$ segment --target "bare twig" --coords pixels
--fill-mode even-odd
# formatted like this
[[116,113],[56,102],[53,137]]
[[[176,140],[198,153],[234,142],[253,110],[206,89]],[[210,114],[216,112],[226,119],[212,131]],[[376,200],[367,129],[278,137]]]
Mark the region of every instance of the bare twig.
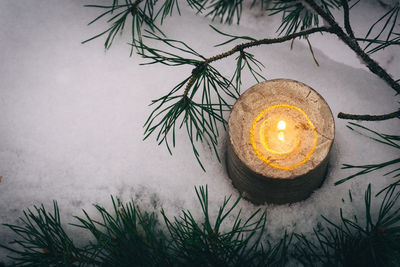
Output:
[[386,120],[394,118],[400,118],[400,110],[398,111],[387,114],[381,115],[358,115],[348,114],[340,112],[337,117],[341,119],[354,120],[373,121],[379,121]]
[[[344,22],[347,35],[333,18],[333,17],[326,12],[313,0],[304,0],[308,5],[330,25],[330,27],[317,27],[302,31],[278,38],[257,40],[235,46],[234,48],[224,53],[208,58],[204,62],[204,64],[208,64],[214,61],[225,58],[239,51],[243,51],[244,49],[260,45],[268,44],[281,43],[287,41],[292,40],[291,47],[292,49],[294,38],[307,36],[317,32],[328,32],[336,35],[359,56],[370,70],[373,73],[382,79],[398,93],[396,94],[400,94],[400,84],[396,81],[375,61],[366,53],[361,48],[357,42],[350,24],[349,13],[349,7],[346,0],[342,0],[342,3],[344,11]],[[346,114],[341,112],[338,114],[338,118],[347,119],[376,121],[399,117],[399,112],[400,111],[384,115],[360,115]],[[192,79],[188,83],[184,95],[186,96],[195,79],[195,72],[192,73]],[[309,40],[306,38],[313,58],[317,65],[319,65],[315,57]]]
[[315,63],[318,67],[320,66],[314,54],[311,43],[310,42],[308,37],[305,37],[306,40],[308,44],[310,52],[311,52],[313,59]]
[[228,51],[209,58],[205,59],[202,64],[198,66],[192,71],[192,75],[185,88],[184,94],[181,96],[185,97],[189,94],[190,88],[193,84],[197,75],[198,75],[198,71],[200,67],[204,67],[209,64],[213,62],[230,56],[245,49],[261,45],[281,43],[292,40],[298,37],[307,36],[314,33],[321,32],[332,32],[332,28],[326,27],[317,27],[306,30],[298,32],[285,36],[271,39],[267,38],[250,42],[244,43],[237,45]]
[[[326,12],[312,0],[305,0],[305,2],[315,10],[315,12],[323,18],[328,26],[312,28],[303,31],[297,32],[281,37],[269,39],[267,38],[248,42],[237,45],[230,50],[212,57],[207,58],[194,68],[190,78],[186,85],[182,98],[187,97],[198,76],[204,68],[211,63],[228,57],[238,52],[242,54],[245,49],[261,45],[281,43],[291,40],[291,49],[295,38],[302,37],[306,37],[307,42],[313,58],[318,67],[319,64],[315,57],[311,44],[307,36],[314,33],[321,32],[328,32],[336,35],[360,57],[371,71],[386,82],[389,85],[398,93],[400,93],[400,85],[375,61],[366,53],[361,48],[357,42],[350,24],[349,13],[349,7],[346,0],[342,0],[342,3],[344,11],[344,21],[346,33],[344,31],[338,24],[331,15]],[[377,121],[400,117],[400,110],[392,113],[383,115],[360,115],[348,114],[340,112],[337,118],[352,120],[356,120]]]

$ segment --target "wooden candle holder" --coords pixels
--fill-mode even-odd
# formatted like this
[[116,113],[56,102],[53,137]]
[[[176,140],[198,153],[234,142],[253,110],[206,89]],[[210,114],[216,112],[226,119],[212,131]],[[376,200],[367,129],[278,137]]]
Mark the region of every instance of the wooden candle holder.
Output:
[[[256,84],[243,93],[233,107],[228,123],[227,166],[228,174],[234,185],[247,199],[256,204],[262,204],[266,202],[280,204],[300,201],[305,199],[316,189],[320,187],[326,175],[329,154],[334,138],[334,121],[331,110],[323,98],[315,91],[307,85],[293,80],[283,79],[277,79]],[[285,129],[286,125],[285,120],[289,126]],[[278,144],[282,141],[282,145]]]

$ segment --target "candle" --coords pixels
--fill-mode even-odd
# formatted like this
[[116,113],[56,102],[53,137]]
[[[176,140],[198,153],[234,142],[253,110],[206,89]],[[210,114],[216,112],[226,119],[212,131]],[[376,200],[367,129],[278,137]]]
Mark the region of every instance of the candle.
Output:
[[276,169],[291,170],[297,168],[306,162],[310,158],[314,151],[317,143],[317,135],[315,127],[304,111],[297,107],[291,105],[282,104],[269,107],[258,114],[253,122],[250,134],[251,144],[258,158]]
[[261,204],[265,202],[276,203],[288,203],[303,200],[321,185],[324,179],[328,164],[328,157],[334,137],[334,120],[329,107],[325,101],[318,93],[308,86],[296,81],[285,79],[276,79],[257,84],[243,93],[233,107],[228,123],[228,135],[226,163],[228,175],[231,179],[233,184],[242,194],[246,198],[256,204]]

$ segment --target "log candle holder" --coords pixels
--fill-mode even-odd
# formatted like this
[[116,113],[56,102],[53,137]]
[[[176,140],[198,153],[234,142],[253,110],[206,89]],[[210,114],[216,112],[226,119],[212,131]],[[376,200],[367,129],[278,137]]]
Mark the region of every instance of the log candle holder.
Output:
[[307,85],[293,80],[283,79],[277,79],[256,84],[243,93],[233,107],[228,123],[227,166],[228,174],[234,185],[247,199],[256,204],[262,204],[266,202],[279,204],[295,202],[306,199],[316,188],[320,187],[325,177],[327,169],[329,152],[334,139],[334,121],[331,110],[323,98],[315,91]]

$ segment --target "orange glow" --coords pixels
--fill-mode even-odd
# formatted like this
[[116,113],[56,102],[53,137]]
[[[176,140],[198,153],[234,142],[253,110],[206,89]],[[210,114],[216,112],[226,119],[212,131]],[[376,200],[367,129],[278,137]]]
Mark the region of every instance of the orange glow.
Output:
[[304,164],[312,155],[315,149],[317,142],[317,134],[314,126],[304,111],[297,107],[289,105],[276,105],[268,108],[263,111],[257,116],[253,122],[250,134],[250,138],[252,146],[257,156],[266,163],[275,168],[286,170],[292,170]]

